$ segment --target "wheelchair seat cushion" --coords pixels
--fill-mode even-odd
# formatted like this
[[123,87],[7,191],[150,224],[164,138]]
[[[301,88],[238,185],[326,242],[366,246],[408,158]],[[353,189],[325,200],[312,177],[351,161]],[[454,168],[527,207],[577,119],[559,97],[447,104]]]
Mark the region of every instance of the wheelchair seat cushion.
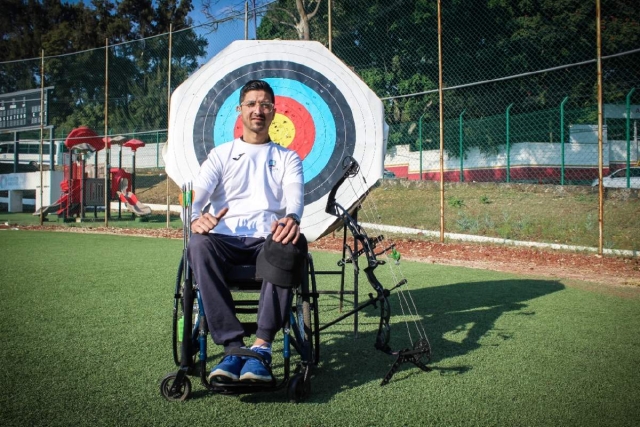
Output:
[[273,241],[270,234],[266,240],[261,251],[257,257],[256,268],[256,274],[261,277],[277,286],[286,287],[295,286],[299,284],[301,279],[302,271],[308,250],[308,245],[305,237],[302,234],[295,245],[290,242],[286,244]]
[[225,274],[225,278],[230,281],[235,282],[261,282],[263,279],[256,274],[256,266],[251,264],[245,265],[233,265]]

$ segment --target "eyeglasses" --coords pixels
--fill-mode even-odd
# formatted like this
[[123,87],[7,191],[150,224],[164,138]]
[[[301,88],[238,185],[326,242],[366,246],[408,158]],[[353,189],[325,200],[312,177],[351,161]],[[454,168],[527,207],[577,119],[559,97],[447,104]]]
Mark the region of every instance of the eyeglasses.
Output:
[[260,110],[263,112],[268,113],[272,112],[274,108],[274,104],[269,102],[263,102],[259,103],[256,101],[246,101],[242,103],[241,102],[240,106],[245,106],[252,110],[257,106],[255,105],[259,105]]

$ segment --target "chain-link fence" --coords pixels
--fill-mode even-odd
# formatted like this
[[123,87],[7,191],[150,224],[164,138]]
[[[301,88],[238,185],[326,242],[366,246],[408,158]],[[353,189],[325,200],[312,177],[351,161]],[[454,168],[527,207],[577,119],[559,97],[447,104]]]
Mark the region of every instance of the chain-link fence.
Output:
[[[622,168],[622,179],[605,181],[605,186],[636,187],[635,168],[639,165],[638,123],[640,112],[640,56],[640,27],[635,3],[622,0],[602,1],[602,86],[605,128],[601,154],[598,145],[598,112],[596,2],[571,1],[560,4],[520,2],[441,2],[442,52],[438,47],[438,2],[417,0],[332,1],[324,0],[309,22],[310,37],[328,46],[368,84],[384,102],[389,134],[385,167],[398,177],[418,181],[440,181],[440,110],[444,113],[443,166],[450,217],[445,222],[447,231],[497,235],[501,237],[547,240],[544,232],[522,231],[549,228],[549,224],[537,223],[529,207],[534,199],[519,200],[522,193],[506,199],[498,184],[551,185],[583,193],[569,197],[596,200],[577,211],[565,212],[558,222],[568,227],[579,222],[591,237],[581,243],[597,245],[597,187],[591,187],[598,178],[600,153],[604,176]],[[146,145],[136,151],[113,146],[111,164],[132,172],[135,157],[137,188],[166,187],[161,153],[166,137],[169,94],[210,57],[233,40],[255,37],[297,38],[296,30],[277,23],[278,8],[286,8],[295,15],[294,0],[258,2],[261,23],[256,31],[254,22],[239,25],[238,12],[213,23],[141,40],[57,57],[44,57],[44,77],[46,85],[54,86],[48,105],[49,124],[53,124],[52,139],[60,142],[75,126],[88,125],[100,135],[121,136],[142,140]],[[31,89],[34,83],[21,85],[25,75],[40,75],[41,59],[0,63],[0,75],[17,90]],[[484,195],[484,201],[501,199],[501,207],[516,203],[522,209],[513,212],[482,202],[473,213],[455,202],[471,196],[461,193],[474,183],[486,183],[485,193],[495,186],[496,196]],[[638,250],[640,239],[615,236],[624,232],[615,227],[608,237],[607,247]],[[605,200],[606,224],[634,223],[627,218],[618,218],[618,197]],[[443,105],[441,110],[438,91],[440,57],[442,64]],[[39,139],[39,132],[21,135],[21,139]],[[11,141],[15,134],[1,133],[0,140]],[[510,232],[491,232],[501,224]],[[568,231],[564,243],[574,243]],[[96,162],[103,163],[103,154],[99,151]],[[633,232],[638,235],[636,211]],[[467,226],[485,221],[486,226]]]
[[[574,245],[597,246],[599,217],[597,183],[599,173],[596,2],[571,2],[560,5],[518,2],[441,2],[443,117],[443,167],[445,187],[444,226],[446,231],[520,240],[534,240]],[[354,2],[336,2],[334,52],[359,73],[384,101],[390,130],[385,167],[401,178],[438,182],[441,176],[438,27],[437,2],[406,1],[374,2],[358,6],[367,10],[354,20]],[[640,187],[634,176],[640,169],[637,131],[640,99],[635,89],[640,85],[640,39],[628,32],[639,27],[636,10],[628,2],[604,1],[602,8],[602,86],[604,109],[602,164],[605,186]],[[604,248],[639,249],[637,223],[637,194],[624,202],[614,193],[604,193]],[[426,211],[416,223],[433,230],[438,228],[440,202],[427,196],[417,201]],[[614,180],[605,176],[621,168]]]

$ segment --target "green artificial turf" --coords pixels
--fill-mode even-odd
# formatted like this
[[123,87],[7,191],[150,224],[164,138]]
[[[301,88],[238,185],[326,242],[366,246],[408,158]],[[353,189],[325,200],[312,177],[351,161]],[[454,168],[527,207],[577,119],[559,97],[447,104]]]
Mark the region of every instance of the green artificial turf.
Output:
[[[192,397],[184,403],[164,401],[159,392],[159,379],[175,369],[171,353],[171,318],[173,289],[183,241],[139,237],[5,230],[0,232],[0,363],[1,367],[0,416],[1,426],[173,426],[177,425],[300,426],[544,425],[563,426],[638,425],[640,421],[640,374],[637,368],[640,361],[640,299],[635,289],[617,296],[595,287],[568,286],[562,281],[523,277],[487,271],[404,262],[392,274],[386,265],[375,270],[387,288],[406,275],[409,289],[433,348],[432,372],[424,373],[408,365],[402,367],[387,386],[379,386],[393,359],[373,348],[378,319],[372,307],[362,311],[359,317],[359,338],[353,339],[353,318],[321,332],[321,361],[312,378],[310,399],[300,404],[287,404],[285,391],[233,397],[209,394],[194,377]],[[391,344],[396,349],[410,345],[403,316],[394,293]],[[320,299],[321,324],[338,316],[338,296],[324,294]],[[314,252],[317,269],[336,268],[337,254]],[[338,289],[338,275],[318,277],[321,289]],[[370,287],[360,275],[360,300],[365,300]],[[220,350],[210,345],[211,365],[220,356]],[[415,327],[410,321],[409,330],[416,339]]]

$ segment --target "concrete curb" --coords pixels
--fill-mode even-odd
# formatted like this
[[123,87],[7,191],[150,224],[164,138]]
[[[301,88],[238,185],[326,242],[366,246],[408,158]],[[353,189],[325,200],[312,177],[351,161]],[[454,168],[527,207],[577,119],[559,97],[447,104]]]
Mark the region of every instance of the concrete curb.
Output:
[[[598,249],[593,247],[577,246],[558,244],[534,242],[522,241],[454,233],[445,233],[445,238],[447,239],[470,242],[498,244],[534,248],[561,250],[577,252],[588,252],[597,253]],[[435,231],[426,230],[395,226],[369,223],[360,223],[365,229],[378,230],[407,235],[421,235],[439,238],[440,233]],[[630,250],[603,249],[603,253],[607,255],[631,257],[636,257],[640,256],[640,251]],[[153,204],[146,204],[154,211],[166,212],[167,205]],[[170,205],[169,210],[174,213],[181,213],[181,207],[178,205]],[[111,210],[118,210],[118,202],[111,202]],[[1,203],[4,199],[0,198]]]
[[[535,242],[519,241],[514,240],[453,233],[445,233],[445,238],[453,240],[457,240],[470,242],[487,243],[527,247],[532,247],[579,252],[592,252],[597,253],[597,248],[589,247]],[[407,235],[423,235],[440,238],[440,232],[425,230],[377,224],[367,223],[360,223],[364,228],[385,231]],[[629,250],[603,249],[603,253],[609,255],[635,257],[640,255],[639,251]]]

